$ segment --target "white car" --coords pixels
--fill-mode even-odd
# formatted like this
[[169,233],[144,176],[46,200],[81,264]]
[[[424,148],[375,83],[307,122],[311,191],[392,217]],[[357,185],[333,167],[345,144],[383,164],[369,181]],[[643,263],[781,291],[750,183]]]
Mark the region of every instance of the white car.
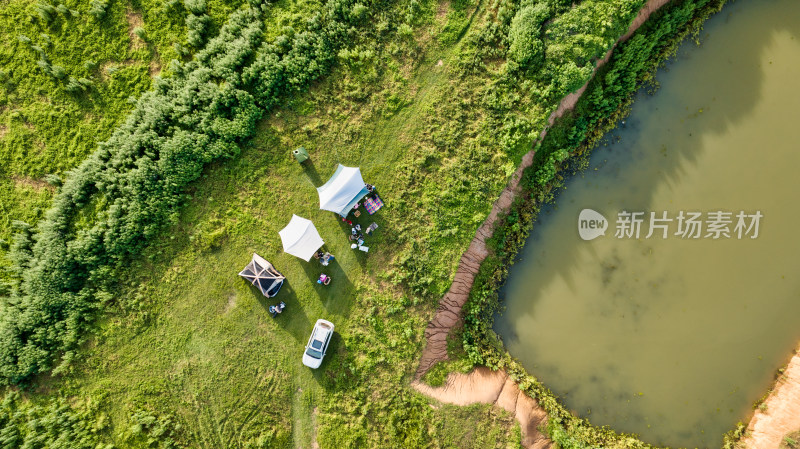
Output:
[[320,366],[325,355],[332,336],[334,331],[334,325],[329,321],[322,319],[318,319],[313,329],[303,355],[302,361],[305,366],[315,369]]

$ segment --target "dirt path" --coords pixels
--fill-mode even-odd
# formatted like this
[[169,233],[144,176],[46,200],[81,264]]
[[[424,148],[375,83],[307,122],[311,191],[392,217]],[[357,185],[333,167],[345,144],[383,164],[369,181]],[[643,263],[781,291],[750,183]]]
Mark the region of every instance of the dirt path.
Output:
[[[425,331],[426,344],[416,374],[417,380],[435,364],[447,358],[447,336],[451,329],[461,320],[461,310],[468,297],[480,265],[488,255],[486,240],[492,236],[498,216],[507,212],[520,189],[519,184],[523,171],[533,163],[534,149],[526,154],[504,190],[494,204],[487,218],[477,231],[475,237],[460,260],[451,288],[440,301],[438,309]],[[671,0],[650,0],[642,9],[632,23],[626,34],[619,39],[617,43],[627,40],[649,17],[653,13]],[[550,125],[567,111],[573,109],[589,82],[577,91],[566,96],[549,118]],[[613,51],[615,44],[602,60],[597,61],[598,68],[607,62]],[[546,135],[546,129],[540,135],[540,139]]]
[[798,349],[783,374],[777,382],[772,392],[764,403],[766,407],[765,410],[757,409],[747,428],[747,437],[742,439],[743,447],[755,449],[778,449],[786,434],[800,429],[800,349]]
[[538,429],[546,421],[546,414],[538,405],[536,401],[520,391],[516,383],[503,371],[493,371],[485,367],[479,367],[468,374],[456,373],[451,373],[443,387],[431,387],[416,381],[411,384],[413,388],[441,402],[463,406],[477,403],[494,404],[514,415],[520,424],[522,432],[522,443],[525,448],[534,449],[547,449],[553,447],[553,443],[542,434]]
[[[641,10],[631,24],[628,30],[612,47],[600,61],[598,59],[596,69],[607,63],[612,55],[613,51],[620,42],[624,42],[632,36],[634,32],[646,22],[650,15],[672,0],[649,0]],[[550,115],[548,122],[551,127],[554,124],[556,119],[564,115],[564,113],[573,109],[588,86],[588,82],[579,89],[563,98],[555,112]]]

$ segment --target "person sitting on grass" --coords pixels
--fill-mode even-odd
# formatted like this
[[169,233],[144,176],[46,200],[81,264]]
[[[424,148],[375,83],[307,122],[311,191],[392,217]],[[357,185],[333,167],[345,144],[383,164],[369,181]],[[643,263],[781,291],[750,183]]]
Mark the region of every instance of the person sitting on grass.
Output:
[[270,305],[268,309],[270,313],[273,318],[275,317],[282,312],[286,305],[282,300],[278,305]]

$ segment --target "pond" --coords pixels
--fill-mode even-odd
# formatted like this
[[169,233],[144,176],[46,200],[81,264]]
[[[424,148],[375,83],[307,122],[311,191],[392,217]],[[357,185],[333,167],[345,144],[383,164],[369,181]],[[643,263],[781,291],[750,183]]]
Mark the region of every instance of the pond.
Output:
[[[796,271],[800,250],[800,211],[797,200],[800,189],[800,127],[797,110],[800,105],[800,3],[795,0],[745,0],[732,2],[706,24],[699,47],[690,42],[682,46],[676,59],[658,73],[660,88],[654,95],[639,93],[630,116],[593,151],[588,170],[571,178],[552,206],[544,208],[501,293],[506,310],[496,318],[495,328],[511,354],[564,401],[567,407],[598,425],[638,434],[648,443],[685,447],[720,447],[723,434],[751,415],[753,404],[770,389],[776,370],[787,362],[800,337],[800,276]],[[588,208],[604,216],[608,229],[594,240],[582,240],[578,233],[579,215]],[[687,219],[699,212],[700,237]],[[630,224],[639,222],[641,227],[639,238]]]

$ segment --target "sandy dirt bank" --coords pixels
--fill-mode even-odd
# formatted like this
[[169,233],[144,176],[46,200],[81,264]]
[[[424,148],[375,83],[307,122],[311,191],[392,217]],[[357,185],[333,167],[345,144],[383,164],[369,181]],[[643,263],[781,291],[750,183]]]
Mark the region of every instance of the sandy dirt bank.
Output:
[[775,449],[779,448],[784,436],[789,433],[800,429],[800,349],[797,349],[785,370],[778,380],[772,392],[764,403],[765,407],[757,409],[748,426],[746,436],[742,441],[742,447],[757,449]]
[[468,405],[476,403],[494,404],[513,414],[521,426],[523,447],[531,449],[544,449],[553,447],[553,443],[537,429],[546,422],[546,414],[538,405],[536,401],[520,391],[517,384],[503,371],[493,371],[485,367],[480,367],[467,374],[457,373],[450,373],[444,386],[434,388],[416,381],[411,384],[415,389],[441,402],[458,405]]

